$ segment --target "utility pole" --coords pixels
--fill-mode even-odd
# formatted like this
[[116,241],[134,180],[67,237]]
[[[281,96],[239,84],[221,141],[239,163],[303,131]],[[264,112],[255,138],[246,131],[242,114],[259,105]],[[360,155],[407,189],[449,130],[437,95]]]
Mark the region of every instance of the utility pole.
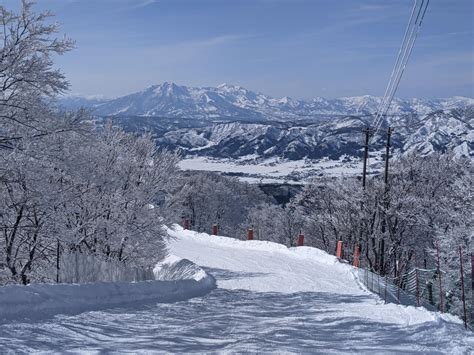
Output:
[[389,159],[391,143],[391,135],[393,131],[394,130],[390,127],[388,127],[387,134],[386,152],[385,157],[385,163],[384,180],[386,192],[388,189],[388,177]]
[[[391,127],[388,127],[387,134],[387,138],[385,156],[384,185],[385,183],[384,196],[384,209],[388,209],[388,194],[389,190],[388,181],[388,176],[389,162],[391,142],[391,136],[393,131]],[[383,211],[382,216],[382,222],[381,227],[382,237],[380,241],[380,253],[379,251],[380,259],[379,269],[382,276],[384,273],[384,241],[386,229],[386,218],[385,211]]]
[[[366,184],[367,169],[368,153],[370,133],[370,128],[366,127],[363,131],[365,137],[364,140],[364,147],[363,164],[362,187],[365,192]],[[358,244],[358,248],[361,248],[361,244],[363,237],[364,222],[361,219],[360,226],[360,232]],[[368,260],[369,254],[369,245],[367,232],[366,235],[366,249],[365,247],[366,260]],[[361,209],[363,212],[363,201],[361,201]]]
[[369,136],[370,134],[370,129],[368,127],[364,129],[363,132],[365,136],[364,148],[363,165],[363,169],[362,184],[364,190],[366,186],[367,164],[368,158]]

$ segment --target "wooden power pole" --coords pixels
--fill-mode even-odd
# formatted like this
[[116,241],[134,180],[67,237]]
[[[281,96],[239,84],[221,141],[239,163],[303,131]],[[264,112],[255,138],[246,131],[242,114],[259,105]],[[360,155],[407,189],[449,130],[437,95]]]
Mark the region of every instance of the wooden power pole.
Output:
[[[363,166],[362,185],[364,191],[366,187],[367,173],[368,151],[369,146],[370,130],[369,126],[368,128],[363,129],[364,137],[365,135],[364,142]],[[361,248],[361,244],[364,236],[364,224],[362,219],[360,222],[360,232],[358,244],[358,248]],[[368,234],[366,232],[365,245],[365,249],[366,261],[369,257],[369,249]],[[363,210],[363,201],[361,201],[361,210]]]
[[370,130],[368,127],[363,130],[364,136],[365,134],[364,147],[363,166],[362,184],[363,188],[364,190],[366,186],[367,164],[368,158],[369,136],[370,134]]
[[[390,126],[387,131],[387,138],[385,156],[384,182],[385,186],[384,193],[384,209],[388,208],[388,195],[389,189],[388,182],[389,164],[391,141],[391,136],[393,131]],[[380,241],[380,249],[379,253],[380,257],[379,270],[382,275],[384,274],[384,257],[385,241],[384,241],[386,229],[386,215],[384,210],[382,216],[382,222],[381,227],[382,237]]]
[[393,131],[393,130],[390,126],[387,131],[386,153],[385,156],[385,164],[384,177],[385,189],[387,192],[388,188],[388,177],[389,161],[391,142],[391,135]]

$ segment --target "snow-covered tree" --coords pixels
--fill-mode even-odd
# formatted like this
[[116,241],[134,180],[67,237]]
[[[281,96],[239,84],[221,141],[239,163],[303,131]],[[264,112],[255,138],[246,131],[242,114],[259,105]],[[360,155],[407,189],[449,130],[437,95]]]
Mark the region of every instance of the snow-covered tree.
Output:
[[[354,178],[343,178],[319,180],[307,186],[294,202],[301,210],[306,222],[305,229],[311,236],[307,242],[333,253],[337,240],[344,242],[346,258],[350,260],[358,244],[362,250],[362,262],[371,269],[397,276],[418,265],[427,268],[436,269],[435,246],[439,241],[441,256],[441,269],[446,272],[445,287],[449,295],[447,299],[459,315],[459,262],[458,249],[461,245],[465,251],[472,251],[473,217],[472,211],[473,171],[471,160],[465,158],[456,158],[453,154],[445,153],[422,158],[414,156],[402,157],[394,161],[390,168],[389,182],[387,187],[379,176],[369,180],[365,192],[360,185],[360,181]],[[384,234],[381,230],[384,223],[386,228]]]
[[65,237],[70,248],[84,252],[101,254],[105,259],[115,259],[143,266],[151,266],[162,257],[165,249],[163,242],[164,236],[162,210],[159,202],[168,194],[172,178],[176,173],[177,155],[157,152],[155,144],[149,136],[135,136],[109,125],[88,145],[79,145],[73,161],[76,168],[70,167],[69,179],[61,182],[71,187],[73,196],[62,204],[63,208],[59,212],[62,230],[57,231]]
[[66,52],[73,46],[71,40],[54,38],[58,28],[56,24],[48,24],[50,13],[34,14],[31,1],[23,1],[19,15],[0,7],[0,111],[0,283],[18,282],[23,283],[54,280],[58,244],[63,253],[80,253],[101,259],[144,268],[150,267],[165,254],[162,205],[176,170],[177,155],[158,151],[151,137],[128,134],[109,125],[100,129],[92,126],[89,114],[83,110],[68,113],[62,112],[53,106],[54,96],[67,89],[68,84],[63,74],[53,67],[52,56]]
[[171,219],[177,222],[182,218],[189,218],[193,229],[210,233],[212,224],[218,224],[220,234],[239,238],[245,235],[245,230],[241,225],[245,220],[251,208],[262,202],[271,200],[256,186],[241,182],[237,178],[226,177],[215,173],[197,172],[188,172],[182,174],[176,181],[174,194],[168,204]]
[[265,203],[254,207],[250,210],[244,225],[254,228],[254,239],[271,241],[289,246],[295,246],[299,234],[303,231],[304,227],[303,219],[299,211],[295,206],[290,204],[284,207],[280,205]]
[[68,87],[68,83],[62,73],[53,67],[52,57],[66,52],[73,47],[73,43],[70,39],[53,37],[58,31],[58,25],[54,23],[47,23],[52,15],[48,11],[37,14],[32,11],[33,1],[23,0],[21,12],[15,13],[7,10],[4,6],[0,6],[0,120],[1,124],[0,145],[8,147],[26,137],[41,137],[49,133],[65,129],[65,127],[51,125],[51,120],[47,119],[45,115],[37,114],[39,108],[45,109],[42,99],[65,91]]

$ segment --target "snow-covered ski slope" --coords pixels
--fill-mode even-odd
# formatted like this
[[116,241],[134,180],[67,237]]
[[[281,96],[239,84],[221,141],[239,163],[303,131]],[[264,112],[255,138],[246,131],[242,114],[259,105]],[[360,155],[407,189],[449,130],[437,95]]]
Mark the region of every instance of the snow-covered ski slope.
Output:
[[80,284],[32,284],[27,286],[17,285],[12,285],[0,287],[0,324],[15,321],[26,321],[42,319],[59,314],[77,314],[86,311],[98,310],[127,305],[171,302],[175,302],[205,295],[215,288],[215,279],[201,268],[188,260],[171,255],[155,266],[153,271],[155,280],[136,282],[104,282]]
[[[315,248],[307,247],[288,248],[279,244],[262,241],[241,241],[228,238],[180,230],[169,233],[177,237],[172,243],[172,252],[208,269],[218,280],[218,288],[229,290],[245,290],[251,294],[250,305],[254,302],[255,293],[262,304],[249,308],[256,312],[254,320],[245,307],[230,310],[234,315],[244,311],[249,317],[249,322],[255,322],[253,327],[255,334],[234,347],[238,351],[263,349],[270,351],[272,347],[298,351],[355,351],[360,352],[379,351],[467,353],[474,350],[474,334],[463,330],[461,321],[453,316],[430,312],[422,308],[386,304],[377,296],[367,291],[357,278],[357,274],[351,266],[339,262],[335,257]],[[236,321],[235,328],[243,328]],[[276,299],[280,309],[273,303]],[[266,324],[274,325],[267,329]],[[259,345],[258,338],[264,343]]]
[[351,267],[340,263],[332,256],[313,248],[303,247],[289,249],[281,245],[259,241],[243,241],[186,231],[177,227],[169,233],[175,238],[170,241],[170,252],[176,256],[188,259],[201,266],[216,278],[218,288],[203,297],[172,303],[145,305],[136,304],[104,311],[87,312],[76,316],[57,316],[53,319],[30,323],[11,323],[0,326],[0,347],[18,352],[43,351],[88,351],[149,352],[224,352],[369,353],[472,353],[474,346],[473,334],[464,330],[460,321],[451,316],[430,312],[421,308],[385,304],[376,296],[365,290],[358,281]]

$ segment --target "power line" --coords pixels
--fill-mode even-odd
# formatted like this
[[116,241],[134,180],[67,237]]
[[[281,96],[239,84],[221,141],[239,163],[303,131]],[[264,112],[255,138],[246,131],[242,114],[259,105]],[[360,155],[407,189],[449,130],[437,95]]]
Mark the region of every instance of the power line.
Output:
[[[377,111],[376,117],[372,125],[373,131],[372,139],[376,135],[382,123],[383,118],[387,113],[390,107],[392,101],[398,88],[403,75],[412,52],[424,18],[427,8],[429,4],[429,0],[421,0],[421,3],[418,8],[418,0],[415,0],[410,17],[400,49],[389,82],[385,91],[384,97],[381,102]],[[413,21],[414,15],[416,13],[415,21]]]
[[381,108],[384,107],[387,98],[390,90],[395,73],[398,71],[398,67],[400,62],[402,52],[406,42],[409,31],[412,26],[412,22],[416,7],[418,0],[415,0],[411,13],[400,48],[397,57],[396,61],[391,74],[390,79],[385,90],[385,92],[377,110],[376,117],[374,125],[378,124],[379,116],[380,112],[382,112]]
[[[379,125],[382,118],[385,107],[387,106],[394,89],[394,86],[401,71],[402,66],[407,54],[407,50],[410,46],[416,26],[416,23],[419,17],[421,6],[423,6],[424,0],[422,0],[421,5],[416,12],[418,1],[419,0],[415,0],[410,17],[400,49],[397,58],[395,65],[393,69],[383,100],[379,106],[377,113],[377,118],[373,125],[375,128]],[[415,21],[413,22],[415,12],[417,15]]]

